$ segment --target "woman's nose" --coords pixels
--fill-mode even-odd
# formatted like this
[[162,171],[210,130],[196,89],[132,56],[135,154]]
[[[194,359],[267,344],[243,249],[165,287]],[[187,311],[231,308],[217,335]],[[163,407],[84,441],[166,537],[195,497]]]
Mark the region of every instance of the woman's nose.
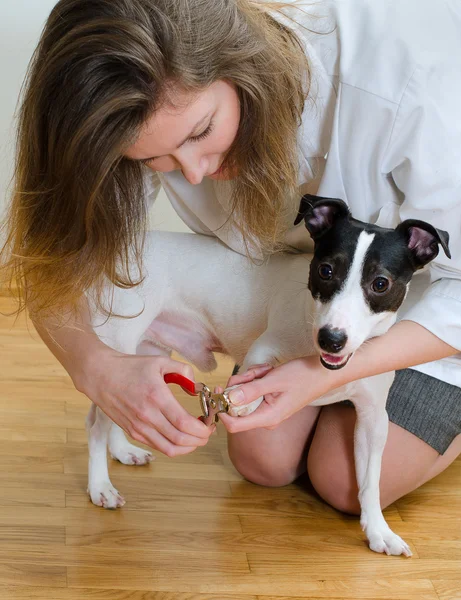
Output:
[[191,157],[188,159],[183,159],[180,164],[182,172],[187,181],[193,185],[197,185],[201,183],[203,179],[203,177],[207,174],[207,170],[209,166],[209,162],[207,158],[203,157],[196,159]]

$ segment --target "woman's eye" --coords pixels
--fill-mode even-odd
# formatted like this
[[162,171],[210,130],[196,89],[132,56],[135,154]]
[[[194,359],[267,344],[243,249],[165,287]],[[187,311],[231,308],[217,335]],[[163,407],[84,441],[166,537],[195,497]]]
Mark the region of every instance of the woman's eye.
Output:
[[190,137],[188,141],[197,142],[206,138],[207,137],[212,133],[213,129],[213,121],[211,121],[207,128],[200,134],[196,136]]
[[329,280],[331,279],[333,275],[333,271],[332,267],[328,264],[325,264],[325,263],[320,265],[318,269],[318,273],[321,279],[325,280]]
[[388,279],[384,277],[378,277],[373,280],[373,281],[371,285],[372,289],[375,293],[383,293],[389,289],[389,287],[390,283]]

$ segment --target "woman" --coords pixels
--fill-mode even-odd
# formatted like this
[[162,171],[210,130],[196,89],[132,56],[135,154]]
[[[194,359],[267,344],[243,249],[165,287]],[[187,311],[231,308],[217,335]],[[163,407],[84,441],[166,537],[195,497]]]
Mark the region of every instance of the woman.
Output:
[[[451,233],[451,263],[440,256],[427,274],[419,279],[402,320],[385,335],[366,344],[341,371],[326,371],[315,356],[297,360],[272,370],[260,365],[237,380],[246,382],[235,401],[248,402],[265,393],[267,401],[247,419],[222,418],[229,432],[229,453],[237,469],[250,480],[265,485],[284,485],[305,471],[324,500],[343,511],[358,512],[352,454],[354,411],[344,404],[318,409],[308,406],[316,397],[346,382],[388,370],[401,369],[388,399],[391,422],[381,481],[383,507],[448,467],[461,450],[461,365],[455,355],[461,347],[459,307],[461,298],[460,183],[461,122],[458,109],[461,86],[461,16],[454,2],[441,2],[435,10],[429,0],[395,0],[384,4],[366,0],[341,0],[317,4],[222,0],[61,0],[51,13],[31,66],[20,115],[15,193],[9,217],[6,252],[13,252],[8,266],[20,284],[23,306],[29,310],[41,336],[69,373],[75,385],[134,438],[171,456],[187,453],[207,443],[211,431],[180,407],[163,381],[163,374],[173,371],[192,376],[190,367],[163,357],[127,356],[108,348],[92,333],[85,296],[90,291],[98,302],[107,277],[117,285],[132,286],[141,278],[142,241],[147,207],[162,183],[179,216],[196,232],[219,237],[234,250],[259,258],[280,248],[312,249],[304,226],[292,227],[302,191],[346,199],[355,217],[391,227],[404,218],[422,218]],[[127,270],[130,259],[140,266],[138,278]]]

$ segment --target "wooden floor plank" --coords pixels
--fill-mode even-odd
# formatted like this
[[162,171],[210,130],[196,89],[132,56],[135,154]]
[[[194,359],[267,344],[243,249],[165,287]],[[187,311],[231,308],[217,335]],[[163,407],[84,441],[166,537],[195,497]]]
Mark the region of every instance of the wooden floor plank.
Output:
[[15,562],[13,557],[10,558],[11,562],[1,562],[0,567],[0,587],[5,586],[18,584],[33,587],[39,586],[54,587],[65,587],[67,584],[67,571],[65,567],[58,567],[53,565],[41,564],[37,565],[35,564],[19,563]]
[[68,545],[77,546],[100,547],[108,550],[117,547],[160,550],[165,547],[172,551],[221,552],[226,548],[239,548],[239,551],[253,553],[262,552],[277,555],[281,552],[285,555],[309,554],[311,558],[326,557],[332,552],[343,552],[350,556],[362,556],[365,542],[363,534],[357,532],[355,536],[347,536],[336,534],[302,536],[286,534],[243,534],[238,532],[194,531],[186,532],[160,531],[149,528],[142,530],[134,528],[109,528],[105,526],[95,530],[91,527],[84,529],[80,526],[66,527],[66,539]]
[[461,600],[461,577],[457,580],[449,580],[451,581],[435,579],[434,578],[433,583],[434,587],[440,599],[441,600]]
[[[279,576],[273,575],[257,576],[253,574],[243,573],[236,574],[219,571],[219,573],[203,576],[199,573],[185,569],[165,571],[153,571],[150,578],[144,573],[137,573],[136,586],[147,591],[183,592],[207,594],[224,594],[272,596],[314,598],[344,598],[348,600],[396,600],[438,600],[430,579],[401,580],[393,577],[386,579],[379,578],[378,574],[371,578],[364,579],[316,580],[303,576]],[[116,589],[131,589],[127,571],[116,571],[97,567],[93,569],[68,568],[68,583],[70,587],[82,587],[82,580],[91,581],[91,587],[104,588],[109,585]]]
[[93,589],[87,588],[77,590],[74,588],[45,588],[13,587],[9,586],[4,589],[5,593],[5,598],[9,600],[116,600],[266,600],[266,597],[259,597],[251,595],[219,594],[180,593],[136,591],[109,589]]

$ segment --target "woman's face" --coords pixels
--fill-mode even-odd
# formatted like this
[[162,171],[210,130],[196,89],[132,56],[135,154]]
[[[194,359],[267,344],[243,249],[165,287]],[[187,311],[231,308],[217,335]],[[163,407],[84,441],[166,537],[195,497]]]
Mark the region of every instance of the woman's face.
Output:
[[204,176],[216,180],[231,179],[232,175],[227,168],[220,168],[237,134],[240,120],[240,106],[237,92],[234,85],[220,79],[204,91],[194,95],[183,92],[178,93],[175,100],[176,107],[166,106],[157,111],[145,124],[137,141],[126,151],[125,156],[133,160],[141,161],[154,171],[167,172],[179,169],[191,184],[200,184]]

